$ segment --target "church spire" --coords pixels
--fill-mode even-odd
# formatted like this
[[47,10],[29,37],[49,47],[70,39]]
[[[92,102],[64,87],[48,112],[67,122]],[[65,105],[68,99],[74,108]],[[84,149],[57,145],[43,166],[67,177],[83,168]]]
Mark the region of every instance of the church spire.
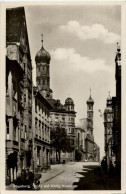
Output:
[[43,36],[45,35],[41,34],[41,38],[42,46],[43,48]]
[[91,96],[91,87],[90,89],[90,98]]
[[120,52],[120,46],[118,42],[117,43],[117,51]]

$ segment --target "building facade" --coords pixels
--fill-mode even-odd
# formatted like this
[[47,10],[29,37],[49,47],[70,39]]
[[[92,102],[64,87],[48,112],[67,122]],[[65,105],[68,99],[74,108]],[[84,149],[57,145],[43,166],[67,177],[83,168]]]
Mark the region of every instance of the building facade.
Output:
[[116,169],[119,175],[121,171],[121,50],[119,46],[117,46],[117,53],[115,59],[115,72],[116,88],[116,97],[113,97],[112,100],[112,105],[114,114],[113,123],[113,129],[114,145],[113,150],[115,154],[115,160]]
[[[59,100],[50,99],[48,100],[52,106],[53,107],[50,113],[51,121],[50,123],[51,129],[52,130],[59,126],[60,127],[66,130],[66,132],[70,142],[70,146],[74,148],[75,146],[75,122],[76,112],[74,110],[74,103],[72,99],[71,98],[67,98],[64,105],[61,104]],[[67,152],[62,152],[61,155],[61,162],[73,161],[75,158],[75,151],[73,151],[69,153]],[[53,149],[52,152],[51,159],[52,163],[56,163],[56,158],[55,149]]]
[[6,59],[6,179],[12,182],[16,177],[17,171],[23,168],[30,167],[31,165],[31,152],[32,154],[31,146],[31,142],[32,138],[31,134],[32,111],[31,107],[32,99],[32,91],[31,87],[32,79],[32,69],[30,53],[26,21],[25,16],[25,12],[23,7],[17,8],[7,9],[6,14],[6,48],[7,52]]
[[[76,144],[75,148],[78,152],[76,153],[80,152],[81,156],[81,161],[85,161],[86,157],[86,153],[85,140],[85,135],[86,137],[84,128],[78,127],[76,127],[75,130],[75,138],[76,136],[75,142],[75,146]],[[75,158],[77,159],[77,155]]]
[[93,109],[94,101],[91,96],[91,93],[90,96],[88,100],[87,101],[87,133],[85,141],[86,151],[86,159],[89,161],[94,161],[94,142],[93,127]]
[[[74,146],[75,142],[75,118],[74,103],[72,99],[71,98],[67,98],[64,105],[61,104],[59,100],[57,100],[53,99],[52,92],[52,91],[50,88],[50,62],[51,58],[49,53],[44,49],[43,44],[43,38],[42,41],[42,48],[37,53],[35,57],[36,65],[36,73],[37,73],[36,77],[37,87],[40,92],[44,97],[44,98],[48,100],[48,101],[52,107],[51,111],[50,109],[51,124],[51,128],[52,130],[59,125],[66,130],[67,134],[68,135],[70,140],[70,144]],[[61,156],[61,161],[72,160],[75,158],[74,152],[72,153],[62,153]],[[51,159],[52,163],[55,163],[56,161],[55,153],[53,154],[54,149],[52,152],[52,157]]]
[[100,148],[94,141],[94,161],[96,162],[100,162]]
[[105,140],[105,154],[108,167],[109,167],[110,162],[111,160],[114,165],[115,160],[115,156],[113,150],[113,142],[114,144],[113,140],[114,142],[113,135],[113,115],[112,102],[112,98],[110,97],[110,93],[109,96],[107,99],[106,108],[104,112],[104,124],[105,132],[104,130]]
[[44,49],[43,44],[43,38],[42,40],[42,46],[40,50],[40,51],[37,52],[35,57],[36,67],[36,80],[38,89],[45,98],[48,99],[52,98],[52,90],[50,88],[50,63],[51,57],[49,53]]
[[34,164],[33,168],[34,172],[36,172],[44,170],[50,166],[50,119],[49,121],[50,116],[50,112],[51,106],[48,102],[37,89],[36,87],[33,87],[33,112],[33,123],[32,121],[33,127],[33,166]]
[[121,50],[117,42],[117,51],[115,59],[115,71],[116,89],[116,96],[111,98],[109,95],[109,98],[107,100],[107,106],[104,113],[104,117],[105,133],[105,150],[107,162],[108,170],[111,163],[111,161],[113,165],[116,169],[116,173],[117,171],[118,175],[121,175]]

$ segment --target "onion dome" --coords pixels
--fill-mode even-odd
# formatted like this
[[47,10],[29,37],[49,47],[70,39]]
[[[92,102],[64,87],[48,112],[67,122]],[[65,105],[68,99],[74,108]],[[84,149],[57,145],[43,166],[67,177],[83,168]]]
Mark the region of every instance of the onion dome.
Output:
[[121,51],[118,41],[117,43],[117,53],[115,58],[115,62],[117,62],[121,61],[121,52],[119,51]]
[[107,98],[107,100],[112,100],[111,96],[109,95]]
[[94,103],[94,101],[91,96],[90,94],[89,100],[88,98],[87,103]]
[[65,105],[74,105],[74,102],[72,98],[68,97],[65,101]]
[[87,104],[94,104],[94,100],[92,99],[91,94],[88,100],[87,99]]
[[94,101],[91,96],[91,87],[90,90],[90,96],[88,100],[87,99],[87,104],[92,103],[90,104],[94,104]]
[[36,64],[37,63],[44,62],[49,64],[50,62],[51,57],[49,53],[45,50],[43,46],[42,47],[40,50],[41,51],[38,51],[35,57]]

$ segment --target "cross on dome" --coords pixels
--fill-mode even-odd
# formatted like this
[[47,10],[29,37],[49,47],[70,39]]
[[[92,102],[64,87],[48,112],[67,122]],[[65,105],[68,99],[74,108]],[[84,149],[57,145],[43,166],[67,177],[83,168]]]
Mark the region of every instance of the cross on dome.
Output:
[[41,34],[41,38],[42,46],[43,48],[43,36],[45,35]]
[[120,52],[120,46],[118,42],[117,43],[117,51]]

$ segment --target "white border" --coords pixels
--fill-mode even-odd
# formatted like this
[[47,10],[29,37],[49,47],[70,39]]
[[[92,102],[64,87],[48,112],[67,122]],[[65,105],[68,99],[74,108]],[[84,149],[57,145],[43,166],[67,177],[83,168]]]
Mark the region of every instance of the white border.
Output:
[[[44,190],[40,191],[44,193],[44,194],[49,193],[58,193],[58,194],[66,192],[69,193],[79,192],[80,193],[92,193],[90,194],[96,193],[94,194],[101,193],[113,193],[113,194],[117,193],[117,194],[121,193],[125,194],[126,192],[126,134],[125,130],[126,126],[126,95],[125,97],[126,91],[126,5],[125,1],[72,1],[66,1],[68,0],[60,1],[55,1],[52,0],[48,1],[39,1],[35,2],[31,1],[5,1],[0,2],[0,30],[1,34],[0,39],[0,49],[1,53],[0,60],[0,131],[1,129],[0,136],[0,183],[1,193],[10,193],[14,192],[16,193],[19,191],[9,191],[5,190],[5,57],[6,51],[5,38],[6,15],[6,7],[12,7],[28,5],[81,5],[121,5],[122,10],[121,13],[122,20],[121,21],[122,25],[121,26],[122,35],[121,33],[122,42],[121,44],[122,62],[122,156],[121,160],[122,164],[122,168],[121,172],[122,178],[122,187],[121,191],[109,190],[110,191],[101,190],[97,190],[95,191],[91,190],[71,191],[67,190],[63,191],[63,190],[48,191]],[[31,193],[33,192],[35,193],[37,192],[38,193],[39,191],[27,191]],[[24,193],[24,191],[20,191],[20,193]]]

